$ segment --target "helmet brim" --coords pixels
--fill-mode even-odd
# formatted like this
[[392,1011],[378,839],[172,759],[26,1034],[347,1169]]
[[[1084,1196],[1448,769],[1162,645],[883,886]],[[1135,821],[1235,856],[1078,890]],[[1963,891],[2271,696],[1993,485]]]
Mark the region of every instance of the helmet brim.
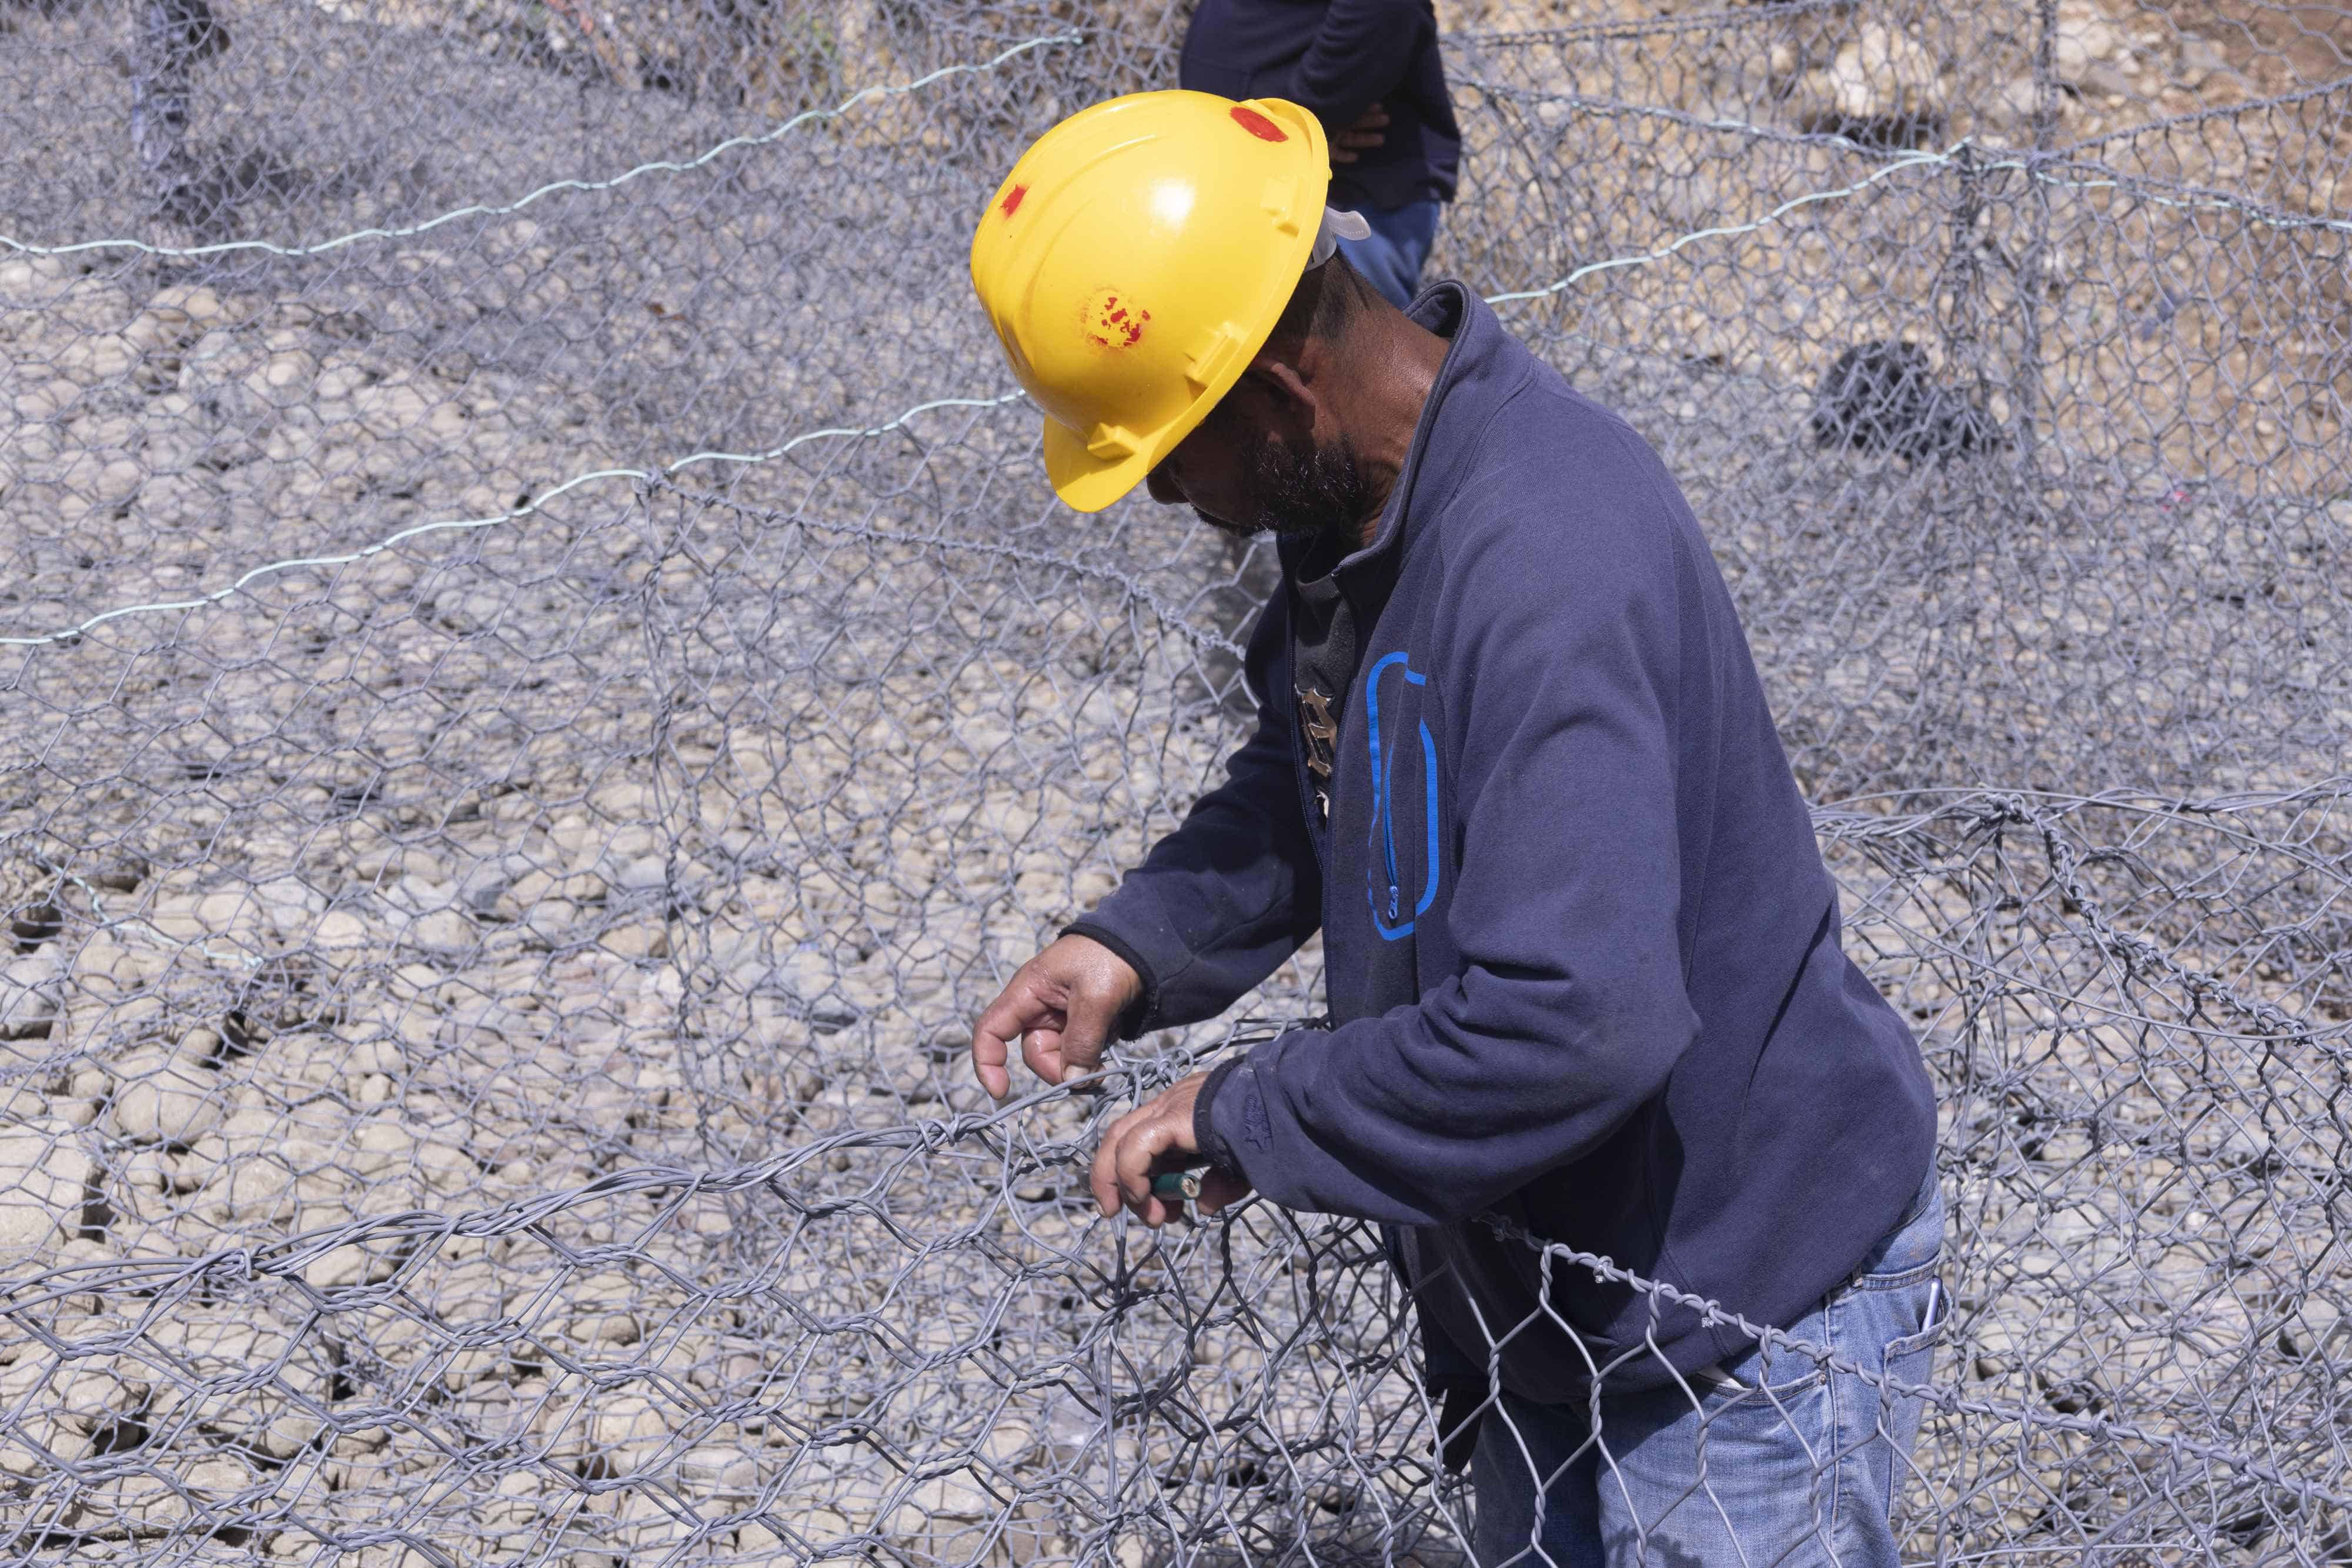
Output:
[[1143,451],[1124,458],[1107,460],[1092,455],[1077,434],[1049,417],[1043,419],[1043,455],[1047,476],[1058,497],[1076,511],[1090,514],[1105,510],[1140,485],[1161,457],[1197,426],[1198,417],[1170,433],[1173,439],[1163,438]]

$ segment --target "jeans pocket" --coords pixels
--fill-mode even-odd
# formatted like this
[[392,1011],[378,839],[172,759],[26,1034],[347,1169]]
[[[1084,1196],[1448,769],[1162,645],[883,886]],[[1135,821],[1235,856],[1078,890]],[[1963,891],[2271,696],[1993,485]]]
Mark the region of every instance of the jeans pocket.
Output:
[[1949,1316],[1940,1281],[1931,1281],[1924,1326],[1916,1332],[1888,1341],[1884,1351],[1880,1368],[1885,1383],[1879,1393],[1879,1418],[1888,1447],[1886,1506],[1891,1510],[1906,1477],[1911,1473],[1910,1455],[1924,1418],[1925,1399],[1910,1390],[1929,1384],[1936,1351],[1946,1335]]
[[1811,1447],[1822,1432],[1826,1416],[1827,1376],[1819,1370],[1766,1385],[1722,1382],[1710,1388],[1698,1389],[1698,1431],[1718,1442],[1746,1445],[1762,1442],[1802,1448]]
[[[1823,1419],[1828,1374],[1825,1363],[1789,1344],[1755,1346],[1688,1381],[1697,1404],[1700,1428],[1726,1437],[1786,1442],[1790,1436],[1812,1438]],[[1791,1340],[1805,1344],[1821,1345],[1823,1322],[1816,1314],[1789,1332]]]

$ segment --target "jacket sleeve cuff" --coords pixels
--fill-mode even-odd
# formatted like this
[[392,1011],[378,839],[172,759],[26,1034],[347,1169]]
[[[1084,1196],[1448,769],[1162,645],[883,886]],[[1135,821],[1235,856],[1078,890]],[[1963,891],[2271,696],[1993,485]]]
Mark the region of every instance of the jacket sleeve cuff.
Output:
[[1217,1092],[1233,1073],[1243,1065],[1244,1056],[1234,1056],[1218,1064],[1211,1071],[1196,1095],[1192,1126],[1196,1145],[1210,1165],[1221,1171],[1247,1179],[1244,1169],[1228,1142],[1214,1125],[1212,1110]]
[[1058,935],[1083,936],[1109,949],[1135,971],[1142,984],[1138,998],[1121,1013],[1114,1027],[1114,1037],[1122,1041],[1135,1040],[1150,1026],[1159,1009],[1160,985],[1150,965],[1132,945],[1109,928],[1086,917],[1066,925]]

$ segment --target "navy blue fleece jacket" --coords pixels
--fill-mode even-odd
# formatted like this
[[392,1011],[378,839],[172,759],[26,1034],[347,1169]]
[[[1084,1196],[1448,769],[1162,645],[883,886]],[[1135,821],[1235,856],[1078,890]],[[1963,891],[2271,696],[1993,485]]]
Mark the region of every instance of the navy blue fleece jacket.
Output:
[[[1483,1365],[1490,1338],[1535,1311],[1538,1256],[1479,1220],[1493,1214],[1776,1324],[1792,1322],[1843,1279],[1905,1215],[1931,1162],[1936,1107],[1916,1040],[1841,948],[1838,905],[1729,598],[1694,517],[1655,454],[1620,419],[1578,394],[1456,284],[1424,292],[1414,317],[1453,340],[1376,538],[1319,584],[1290,580],[1254,632],[1249,662],[1261,719],[1228,776],[1078,929],[1113,945],[1146,979],[1137,1030],[1213,1017],[1322,928],[1331,1027],[1293,1030],[1219,1070],[1200,1124],[1212,1153],[1281,1206],[1362,1217],[1402,1228],[1402,1260],[1428,1325]],[[1583,1397],[1585,1371],[1654,1339],[1665,1356],[1632,1355],[1609,1386],[1633,1388],[1713,1364],[1744,1348],[1738,1337],[1563,1267],[1551,1300],[1586,1343],[1545,1327],[1513,1339],[1500,1359],[1507,1387],[1541,1401]],[[1355,620],[1325,821],[1297,724],[1292,622],[1307,592],[1337,591]]]
[[1236,99],[1272,97],[1297,103],[1316,114],[1334,141],[1377,100],[1391,118],[1380,145],[1333,169],[1334,203],[1391,209],[1428,197],[1450,201],[1455,194],[1462,138],[1445,82],[1432,0],[1200,0],[1180,56],[1180,86]]

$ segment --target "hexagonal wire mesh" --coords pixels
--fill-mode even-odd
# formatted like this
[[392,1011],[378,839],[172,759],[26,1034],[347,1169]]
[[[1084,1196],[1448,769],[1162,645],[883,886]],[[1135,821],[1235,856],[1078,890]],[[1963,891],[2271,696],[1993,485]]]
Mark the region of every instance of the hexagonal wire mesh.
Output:
[[[13,1560],[424,1562],[1463,1562],[1471,1499],[1436,1466],[1410,1322],[1370,1233],[1265,1206],[1156,1238],[1090,1218],[1078,1165],[1108,1113],[1257,1030],[1245,1017],[1154,1040],[1096,1082],[992,1107],[958,1065],[968,1017],[995,982],[1175,820],[1240,734],[1234,640],[1258,573],[1132,505],[1080,528],[1044,492],[1034,436],[961,280],[967,220],[1024,140],[1079,102],[1169,80],[1181,11],[1051,0],[765,5],[42,0],[0,9],[0,360],[15,424],[0,460],[0,644],[9,652],[0,820],[15,947],[0,988],[0,1537]],[[2349,1561],[2346,900],[2345,399],[2352,390],[2352,25],[2341,10],[2241,1],[1939,8],[1801,1],[1696,16],[1496,3],[1447,8],[1469,160],[1438,261],[1658,444],[1694,498],[1739,599],[1871,977],[1916,1022],[1944,1096],[1949,1317],[1896,1519],[1919,1560]],[[1660,1312],[1736,1312],[1552,1242],[1558,1288],[1647,1291]],[[1691,1387],[1701,1439],[1800,1416],[1772,1400]],[[1312,1011],[1312,951],[1243,1006],[1262,1019]]]

